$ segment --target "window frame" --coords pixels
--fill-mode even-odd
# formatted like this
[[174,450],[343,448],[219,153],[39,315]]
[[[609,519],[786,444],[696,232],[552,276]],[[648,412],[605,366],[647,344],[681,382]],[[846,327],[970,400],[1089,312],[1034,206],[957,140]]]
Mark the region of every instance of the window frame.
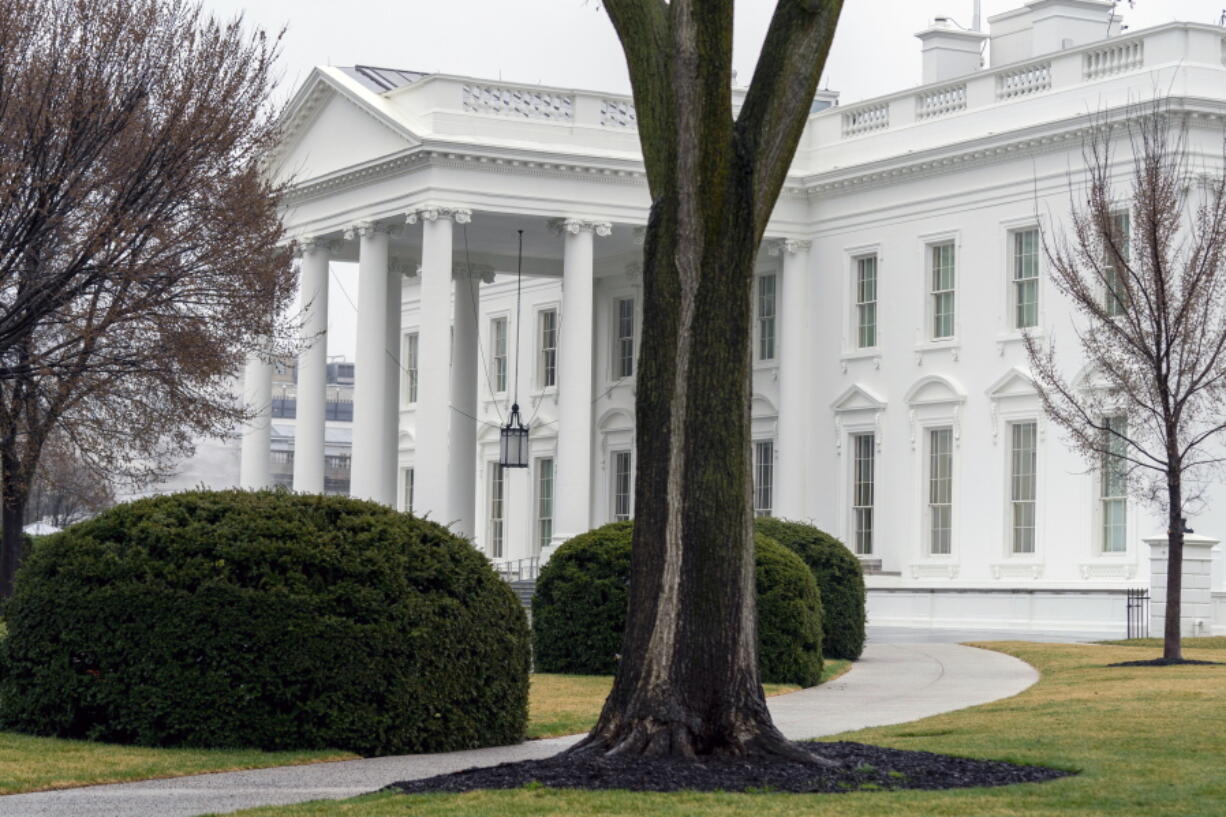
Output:
[[[958,332],[957,309],[958,251],[958,241],[954,236],[925,241],[925,337],[927,342],[941,344],[956,341]],[[949,248],[951,278],[947,288],[937,289],[943,282],[938,280],[939,270],[935,254],[945,248]],[[939,314],[948,314],[948,334],[938,334],[937,322]],[[938,303],[943,303],[947,296],[951,305],[947,313],[938,313]]]
[[[1017,333],[1038,330],[1041,323],[1043,266],[1042,241],[1040,229],[1037,224],[1025,224],[1008,230],[1007,298],[1009,331]],[[1033,256],[1033,275],[1018,277],[1019,269],[1024,263],[1023,259],[1024,255],[1020,246],[1023,237],[1033,234],[1035,242],[1033,252],[1028,254]],[[1030,284],[1033,291],[1033,322],[1023,325],[1020,319],[1023,306],[1021,295],[1023,286]]]
[[[1103,309],[1108,318],[1116,318],[1125,315],[1128,308],[1127,297],[1121,297],[1113,291],[1112,282],[1119,279],[1120,271],[1116,269],[1104,243],[1103,271],[1104,275],[1103,288]],[[1112,226],[1118,228],[1123,224],[1123,255],[1126,263],[1131,264],[1131,209],[1118,209],[1111,212]]]
[[[489,319],[490,366],[492,370],[490,386],[493,395],[501,395],[506,394],[510,378],[509,367],[509,316],[505,314],[491,315]],[[499,351],[499,327],[501,327],[501,355]]]
[[489,460],[487,468],[489,487],[487,493],[486,518],[486,535],[488,555],[491,559],[504,559],[506,526],[506,479],[505,470],[497,460]]
[[[773,517],[774,484],[776,448],[774,438],[753,439],[753,512],[755,517]],[[768,452],[766,458],[762,457],[764,451]]]
[[415,496],[415,466],[410,465],[400,467],[401,477],[401,492],[402,510],[407,513],[412,513]]
[[[634,378],[636,371],[637,333],[638,329],[637,306],[637,298],[633,295],[617,295],[612,298],[611,319],[611,329],[610,362],[611,380],[615,381]],[[629,335],[622,335],[623,306],[629,303]],[[629,357],[625,356],[628,344]]]
[[[1037,417],[1011,419],[1006,425],[1008,450],[1006,469],[1006,509],[1005,519],[1007,534],[1006,541],[1008,555],[1014,557],[1036,557],[1039,552],[1039,513],[1040,432]],[[1018,462],[1018,430],[1026,426],[1031,427],[1031,470],[1029,474],[1019,473]],[[1025,505],[1029,505],[1029,549],[1019,549],[1019,520],[1018,513]],[[1018,497],[1018,480],[1028,477],[1030,498]]]
[[420,330],[416,327],[412,327],[402,333],[401,359],[404,375],[401,379],[401,403],[405,406],[412,406],[418,403],[420,379]]
[[[756,274],[754,286],[754,363],[759,364],[767,364],[776,363],[779,358],[778,328],[779,310],[779,274],[773,271]],[[769,314],[765,314],[764,304],[766,303],[763,291],[768,279],[770,283],[770,307]],[[769,355],[766,348],[769,344]],[[765,330],[769,326],[769,333]]]
[[[633,519],[634,489],[634,457],[632,448],[618,448],[610,451],[610,507],[610,522],[627,521]],[[623,486],[619,482],[623,474],[619,468],[624,459],[626,464],[625,479],[625,491],[621,490]],[[624,497],[624,509],[618,502]]]
[[[537,554],[550,545],[553,537],[556,508],[556,459],[553,455],[537,457],[535,461],[535,511],[534,538],[536,542]],[[544,463],[548,463],[548,491],[546,496],[546,473]],[[548,503],[548,514],[546,514],[546,503]]]
[[[537,308],[536,332],[537,386],[540,390],[556,389],[558,381],[558,351],[560,340],[560,311],[556,304]],[[553,325],[552,329],[553,347],[546,346],[546,315],[552,315]]]
[[[924,428],[925,454],[924,481],[925,505],[925,550],[927,556],[948,557],[953,555],[955,431],[953,425],[932,425]],[[945,448],[942,454],[946,458],[944,477],[938,473],[937,435],[942,435]],[[940,529],[943,533],[942,541],[938,542],[937,513],[939,509],[944,511],[944,524]],[[940,486],[938,481],[943,482],[944,491],[943,502],[934,495]]]
[[[878,431],[874,429],[852,431],[848,432],[848,443],[850,472],[848,476],[849,496],[849,538],[853,554],[859,557],[873,557],[875,553],[877,474],[878,469],[877,456]],[[861,462],[868,462],[868,480],[861,480]],[[863,498],[860,488],[862,484],[867,485],[867,503],[859,501]],[[867,457],[862,457],[861,440],[867,441]],[[866,527],[861,527],[861,522],[865,517],[869,521]],[[866,540],[867,548],[862,546]]]
[[[880,323],[879,317],[880,269],[880,254],[874,251],[853,256],[852,283],[851,348],[857,352],[870,351],[878,348],[880,341],[879,333]],[[872,300],[866,300],[863,296],[863,278],[865,262],[872,260]],[[872,315],[871,330],[872,334],[871,343],[864,343],[864,337],[866,324],[864,318],[866,310],[870,305]]]
[[[1106,439],[1103,444],[1108,447],[1114,442],[1121,448],[1118,453],[1101,453],[1096,493],[1097,517],[1096,529],[1097,553],[1106,556],[1121,556],[1128,553],[1128,503],[1126,465],[1122,469],[1125,473],[1113,479],[1111,475],[1111,461],[1126,455],[1128,444],[1104,430],[1103,434]],[[1102,419],[1109,429],[1118,420],[1122,426],[1120,433],[1127,434],[1127,418],[1123,415],[1112,415]],[[1109,548],[1111,538],[1110,530],[1119,527],[1121,548]],[[1112,525],[1108,508],[1119,506],[1119,525]],[[1118,479],[1119,493],[1109,493],[1109,488]]]

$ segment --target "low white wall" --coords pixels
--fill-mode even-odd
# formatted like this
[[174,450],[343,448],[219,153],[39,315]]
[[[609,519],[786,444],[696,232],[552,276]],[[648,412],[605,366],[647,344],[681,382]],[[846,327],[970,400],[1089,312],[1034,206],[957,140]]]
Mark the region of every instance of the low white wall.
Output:
[[1126,633],[1126,598],[1123,590],[1055,590],[947,588],[869,588],[867,596],[868,624],[878,626],[974,629],[1063,634],[1091,634],[1109,638],[1123,638]]
[[1211,628],[1211,635],[1226,635],[1226,590],[1212,592],[1212,600],[1213,614]]

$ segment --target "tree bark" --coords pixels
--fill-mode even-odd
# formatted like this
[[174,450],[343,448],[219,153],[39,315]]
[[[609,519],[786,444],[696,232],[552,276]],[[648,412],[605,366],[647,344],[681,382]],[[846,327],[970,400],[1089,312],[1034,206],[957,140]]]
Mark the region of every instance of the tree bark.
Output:
[[1182,572],[1184,532],[1182,512],[1182,489],[1180,471],[1174,471],[1172,476],[1168,478],[1168,551],[1166,596],[1164,617],[1163,658],[1167,660],[1182,660],[1181,637]]
[[776,755],[816,764],[829,764],[785,739],[772,723],[759,679],[753,541],[750,411],[752,392],[752,295],[755,256],[802,130],[842,3],[811,0],[780,0],[741,115],[734,124],[731,103],[732,0],[611,0],[605,3],[627,54],[653,203],[644,246],[644,325],[636,391],[636,512],[626,630],[618,673],[596,728],[571,752],[578,755]]
[[20,478],[20,463],[12,444],[0,444],[0,501],[2,505],[0,527],[0,599],[12,596],[15,575],[20,564],[24,548],[23,532],[27,493],[25,481]]

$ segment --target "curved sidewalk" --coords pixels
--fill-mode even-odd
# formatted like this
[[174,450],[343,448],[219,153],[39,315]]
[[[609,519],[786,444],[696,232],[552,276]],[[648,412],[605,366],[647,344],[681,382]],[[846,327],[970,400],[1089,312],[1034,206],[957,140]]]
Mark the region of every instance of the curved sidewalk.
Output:
[[[393,782],[499,763],[550,756],[576,741],[578,736],[532,741],[514,746],[430,755],[414,755],[212,774],[0,797],[0,817],[194,817],[207,814],[220,814],[263,805],[280,805],[319,799],[342,799],[377,790]],[[1026,663],[1002,654],[953,644],[870,645],[851,671],[826,685],[768,699],[776,723],[789,739],[815,738],[870,726],[902,723],[1011,696],[1037,682],[1039,674]]]

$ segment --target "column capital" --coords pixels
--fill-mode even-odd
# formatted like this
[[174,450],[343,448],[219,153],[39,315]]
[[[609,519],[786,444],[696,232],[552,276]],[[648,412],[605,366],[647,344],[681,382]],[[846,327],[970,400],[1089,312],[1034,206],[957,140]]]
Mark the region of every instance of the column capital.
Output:
[[290,243],[294,257],[301,257],[306,254],[310,254],[319,251],[330,251],[334,249],[336,242],[331,239],[313,235],[304,235],[292,239]]
[[591,232],[600,237],[608,237],[612,232],[612,223],[605,221],[597,221],[572,218],[558,218],[550,221],[549,226],[557,234],[564,234],[577,235],[583,232]]
[[488,264],[478,263],[469,264],[461,262],[457,262],[453,264],[453,279],[478,279],[484,283],[489,284],[494,282],[495,270],[493,266]]
[[412,225],[425,221],[434,222],[441,218],[451,220],[458,224],[466,224],[471,222],[472,216],[472,211],[466,208],[438,206],[436,205],[428,205],[408,212],[405,217],[405,224]]
[[370,221],[364,221],[350,226],[345,229],[343,234],[346,241],[350,241],[360,238],[367,238],[379,233],[389,234],[392,231],[390,226]]
[[771,239],[767,245],[767,251],[770,256],[779,256],[784,254],[791,255],[808,252],[811,247],[812,242],[808,240],[790,239]]

